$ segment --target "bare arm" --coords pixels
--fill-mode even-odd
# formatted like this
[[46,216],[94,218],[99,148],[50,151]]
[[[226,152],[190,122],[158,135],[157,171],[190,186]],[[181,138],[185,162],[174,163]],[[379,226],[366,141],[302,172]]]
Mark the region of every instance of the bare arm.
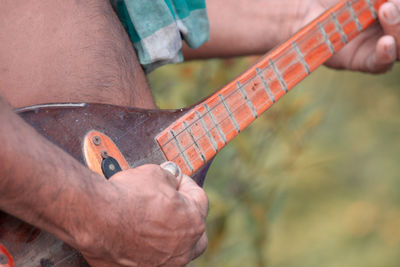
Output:
[[100,205],[105,205],[111,200],[100,196],[108,194],[104,179],[90,171],[60,149],[53,145],[40,135],[11,110],[10,106],[0,99],[0,139],[3,140],[2,150],[0,154],[0,209],[36,226],[52,233],[75,247],[79,246],[87,230],[84,223],[80,224],[86,217],[81,214],[100,219],[94,208],[96,202]]
[[189,177],[185,176],[177,192],[177,179],[157,165],[149,165],[119,173],[109,181],[90,171],[62,150],[52,144],[40,135],[11,110],[9,106],[0,97],[0,139],[4,141],[0,155],[0,209],[53,234],[81,251],[88,261],[95,266],[117,266],[126,264],[151,265],[166,263],[178,266],[183,265],[203,252],[207,245],[207,238],[205,234],[205,220],[208,210],[208,202],[205,193]]
[[12,0],[1,2],[0,14],[0,95],[4,100],[0,100],[0,139],[2,143],[0,150],[0,209],[51,233],[81,251],[90,264],[96,266],[144,266],[166,264],[173,266],[184,265],[203,251],[208,243],[205,233],[205,219],[207,212],[207,196],[188,176],[183,178],[182,186],[177,190],[176,179],[157,165],[149,165],[118,173],[109,181],[90,171],[69,155],[41,136],[18,116],[6,102],[16,106],[55,102],[94,102],[152,108],[154,104],[145,77],[130,43],[108,0],[91,0],[79,1],[47,0],[37,1]]
[[[296,31],[333,5],[339,2],[339,0],[276,0],[207,0],[207,7],[210,23],[210,41],[196,51],[184,46],[184,54],[186,59],[191,59],[217,57],[225,57],[261,54],[265,53],[275,46],[284,41]],[[376,73],[384,72],[390,69],[395,61],[400,58],[400,0],[390,0],[379,9],[379,22],[362,33],[330,60],[326,63],[330,67]]]
[[260,0],[206,0],[208,14],[210,23],[210,40],[197,50],[192,50],[185,45],[184,51],[185,59],[190,59],[216,57],[228,57],[242,55],[249,55],[262,54],[269,50],[289,37],[293,32],[297,24],[298,26],[305,15],[307,3],[311,1],[281,0],[268,0],[264,1]]

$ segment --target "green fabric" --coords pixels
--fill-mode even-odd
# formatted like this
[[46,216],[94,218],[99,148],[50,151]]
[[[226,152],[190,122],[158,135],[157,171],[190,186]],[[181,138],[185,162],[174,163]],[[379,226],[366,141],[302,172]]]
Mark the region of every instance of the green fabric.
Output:
[[209,24],[206,9],[205,0],[111,0],[111,1],[137,52],[139,60],[146,72],[148,72],[163,64],[181,62],[183,58],[181,50],[183,40],[192,48],[196,48],[208,40],[209,36]]

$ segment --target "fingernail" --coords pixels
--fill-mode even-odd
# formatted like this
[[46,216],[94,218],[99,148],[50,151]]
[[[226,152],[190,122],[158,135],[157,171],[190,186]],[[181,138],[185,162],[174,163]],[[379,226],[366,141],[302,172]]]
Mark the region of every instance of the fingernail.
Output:
[[383,13],[385,21],[389,24],[395,24],[399,22],[400,18],[400,13],[396,6],[392,3],[388,3]]
[[387,45],[385,50],[386,50],[387,55],[391,56],[390,57],[390,59],[394,60],[396,57],[396,48],[394,44],[389,44],[391,45]]
[[180,175],[181,171],[179,167],[173,162],[169,162],[171,161],[167,162],[162,163],[164,164],[159,165],[164,169],[168,171],[173,175],[176,177],[178,177]]
[[177,178],[177,182],[178,181],[176,189],[178,190],[182,181],[183,177],[182,171],[181,170],[178,165],[177,165],[173,162],[168,161],[161,164],[160,167],[168,171]]

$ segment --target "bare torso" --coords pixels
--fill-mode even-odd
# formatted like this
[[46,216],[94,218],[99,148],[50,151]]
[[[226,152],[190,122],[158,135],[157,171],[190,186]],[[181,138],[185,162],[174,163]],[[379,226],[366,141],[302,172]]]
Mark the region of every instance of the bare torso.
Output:
[[107,0],[87,0],[81,1],[47,0],[43,1],[7,0],[2,2],[0,10],[0,74],[0,95],[8,101],[13,107],[19,107],[45,103],[68,102],[92,102],[152,108],[154,104],[145,76],[138,62],[136,55],[128,38]]

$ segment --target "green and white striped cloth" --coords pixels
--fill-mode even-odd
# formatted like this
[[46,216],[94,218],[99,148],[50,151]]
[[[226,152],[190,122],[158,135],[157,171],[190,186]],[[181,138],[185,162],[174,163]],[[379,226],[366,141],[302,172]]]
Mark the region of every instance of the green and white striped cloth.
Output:
[[150,72],[157,67],[169,63],[175,63],[183,61],[183,57],[181,51],[183,39],[191,48],[197,48],[209,39],[209,24],[206,9],[205,0],[110,0],[129,36],[136,50],[139,60],[146,72]]

